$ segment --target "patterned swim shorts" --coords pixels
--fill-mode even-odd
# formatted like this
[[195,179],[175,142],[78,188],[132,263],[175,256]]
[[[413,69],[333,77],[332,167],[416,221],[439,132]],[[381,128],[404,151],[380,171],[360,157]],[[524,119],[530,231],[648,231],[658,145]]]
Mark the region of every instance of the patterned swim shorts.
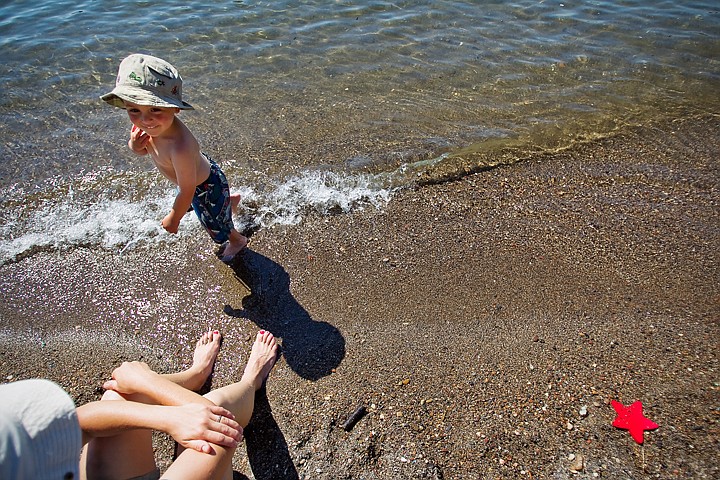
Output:
[[210,163],[210,175],[205,181],[196,187],[195,193],[192,203],[192,207],[201,223],[205,228],[215,243],[221,244],[228,240],[230,232],[234,229],[231,207],[229,185],[225,176],[218,165],[207,155],[203,153]]

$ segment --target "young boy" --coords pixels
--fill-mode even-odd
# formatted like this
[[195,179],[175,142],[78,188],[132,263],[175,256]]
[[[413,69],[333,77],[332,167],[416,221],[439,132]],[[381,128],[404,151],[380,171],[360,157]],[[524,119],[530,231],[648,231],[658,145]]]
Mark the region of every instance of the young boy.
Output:
[[248,239],[234,228],[231,211],[236,208],[240,200],[240,195],[230,195],[228,183],[225,176],[217,164],[200,150],[199,144],[193,133],[175,116],[182,110],[194,109],[191,105],[182,100],[182,79],[177,70],[166,61],[149,55],[133,54],[124,59],[120,64],[115,88],[100,98],[112,105],[126,110],[132,123],[128,145],[133,152],[139,155],[149,154],[162,174],[178,186],[178,192],[171,210],[162,220],[162,228],[171,233],[177,233],[180,221],[191,206],[214,241],[219,244],[227,243],[221,254],[223,262],[228,262],[247,245]]

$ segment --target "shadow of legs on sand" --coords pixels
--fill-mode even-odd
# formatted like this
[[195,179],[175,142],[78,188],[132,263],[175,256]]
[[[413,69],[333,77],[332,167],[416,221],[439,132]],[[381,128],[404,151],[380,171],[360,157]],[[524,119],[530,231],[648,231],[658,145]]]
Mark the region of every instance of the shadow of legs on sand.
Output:
[[299,477],[289,453],[288,446],[283,434],[273,417],[270,405],[264,387],[256,395],[254,413],[248,426],[245,430],[247,454],[251,469],[256,480],[297,480]]

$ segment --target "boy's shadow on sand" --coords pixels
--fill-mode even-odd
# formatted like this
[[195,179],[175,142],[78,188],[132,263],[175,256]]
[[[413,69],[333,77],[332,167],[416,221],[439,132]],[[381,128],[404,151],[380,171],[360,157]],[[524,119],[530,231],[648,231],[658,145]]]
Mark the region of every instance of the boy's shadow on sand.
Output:
[[242,253],[237,255],[231,266],[236,276],[249,287],[251,294],[243,299],[241,309],[226,305],[224,311],[231,316],[250,319],[261,328],[272,332],[274,336],[282,339],[282,353],[289,367],[302,378],[315,381],[327,375],[342,362],[345,354],[345,341],[338,329],[328,323],[313,320],[305,309],[295,300],[290,291],[290,278],[284,268],[270,259],[246,248]]
[[[243,299],[241,309],[226,305],[225,314],[251,320],[259,327],[269,331],[282,340],[282,353],[289,367],[302,378],[315,381],[331,373],[341,362],[345,355],[345,341],[338,329],[328,323],[313,320],[305,309],[295,300],[290,291],[290,278],[284,268],[270,259],[249,249],[237,255],[231,266],[237,278],[249,287],[251,294]],[[289,453],[287,443],[282,432],[272,416],[271,409],[263,387],[256,396],[254,413],[247,429],[246,443],[248,458],[254,477],[258,480],[285,479],[294,480],[299,478]],[[235,471],[234,480],[245,478]]]

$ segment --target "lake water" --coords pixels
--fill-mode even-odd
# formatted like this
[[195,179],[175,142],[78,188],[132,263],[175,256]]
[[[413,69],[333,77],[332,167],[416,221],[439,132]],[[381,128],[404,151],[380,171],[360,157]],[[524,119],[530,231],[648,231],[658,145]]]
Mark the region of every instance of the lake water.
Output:
[[[720,111],[720,7],[713,1],[546,1],[484,2],[460,1],[258,1],[164,1],[52,1],[4,1],[0,15],[0,263],[15,261],[39,251],[71,249],[80,246],[121,251],[146,243],[175,241],[158,227],[174,196],[174,188],[157,174],[147,158],[135,157],[126,147],[129,124],[125,114],[97,98],[112,88],[119,62],[129,53],[142,52],[165,58],[176,66],[184,78],[184,98],[198,110],[182,113],[182,118],[226,172],[234,189],[244,195],[244,213],[237,222],[266,228],[300,222],[307,214],[336,214],[370,206],[382,208],[397,189],[424,182],[438,182],[619,132],[638,124]],[[195,219],[184,220],[180,235],[203,235]]]

